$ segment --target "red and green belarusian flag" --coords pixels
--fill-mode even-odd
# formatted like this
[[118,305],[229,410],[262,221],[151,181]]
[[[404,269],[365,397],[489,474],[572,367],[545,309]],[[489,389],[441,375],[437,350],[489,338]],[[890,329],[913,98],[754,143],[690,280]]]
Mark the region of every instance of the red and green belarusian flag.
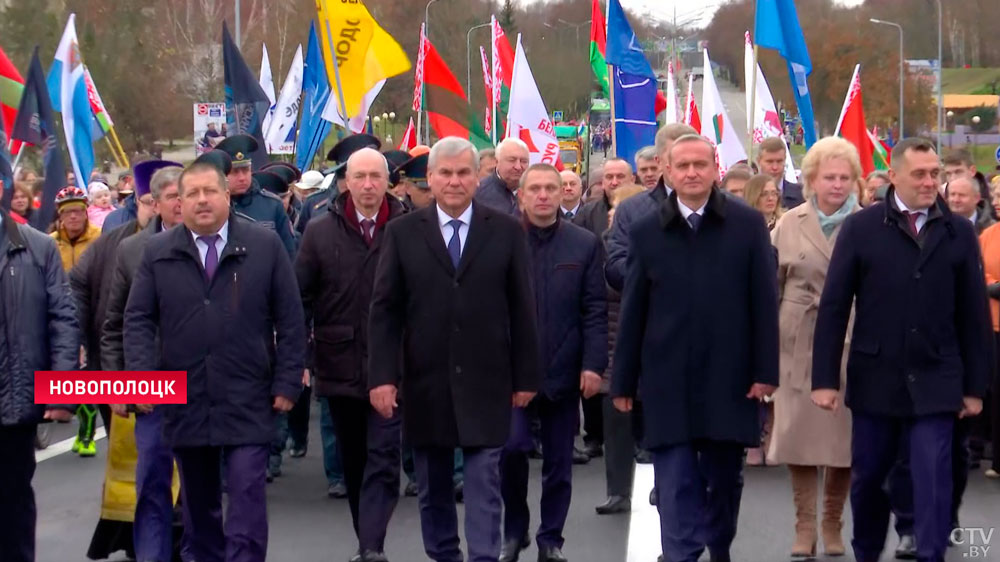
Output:
[[[505,117],[509,111],[509,102],[514,62],[514,52],[502,28],[494,16],[492,16],[492,77],[491,81],[493,100],[493,104],[497,108],[494,114],[494,123],[493,132],[499,137],[505,131],[506,121]],[[499,118],[504,115],[504,119]]]
[[[0,112],[2,116],[4,130],[8,132],[12,131],[17,115],[24,87],[24,79],[2,49],[0,49]],[[10,153],[17,156],[23,142],[15,140],[11,142]]]
[[592,11],[590,41],[590,63],[595,76],[597,80],[600,84],[605,98],[610,98],[610,86],[608,74],[608,68],[605,56],[606,52],[606,25],[603,11],[600,8],[598,0],[592,0]]
[[888,169],[889,164],[888,154],[883,144],[875,138],[867,127],[864,114],[860,77],[860,63],[855,68],[835,134],[851,142],[857,148],[860,158],[863,175],[867,176],[871,171]]
[[431,127],[439,138],[454,136],[468,139],[479,149],[493,146],[487,137],[480,122],[480,116],[469,104],[463,88],[440,56],[431,42],[425,36],[424,43],[422,77],[424,90],[423,103]]

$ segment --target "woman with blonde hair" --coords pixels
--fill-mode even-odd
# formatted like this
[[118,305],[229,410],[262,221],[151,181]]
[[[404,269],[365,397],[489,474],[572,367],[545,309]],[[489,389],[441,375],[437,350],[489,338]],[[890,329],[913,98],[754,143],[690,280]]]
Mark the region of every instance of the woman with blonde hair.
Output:
[[769,230],[773,230],[777,221],[782,215],[784,211],[781,207],[781,194],[774,179],[770,176],[765,174],[759,174],[749,179],[744,188],[743,199],[763,214]]
[[787,464],[790,471],[796,515],[795,541],[791,552],[792,558],[812,558],[816,555],[817,533],[817,500],[820,474],[823,478],[822,538],[826,555],[839,556],[846,552],[841,535],[843,509],[849,492],[851,475],[851,415],[846,407],[831,412],[820,408],[811,401],[813,339],[820,299],[839,228],[847,217],[860,210],[858,187],[862,171],[858,154],[854,146],[844,139],[828,136],[812,146],[802,162],[805,203],[785,213],[772,232],[772,242],[778,253],[779,320],[780,336],[780,385],[774,397],[774,426],[767,457],[771,462]]

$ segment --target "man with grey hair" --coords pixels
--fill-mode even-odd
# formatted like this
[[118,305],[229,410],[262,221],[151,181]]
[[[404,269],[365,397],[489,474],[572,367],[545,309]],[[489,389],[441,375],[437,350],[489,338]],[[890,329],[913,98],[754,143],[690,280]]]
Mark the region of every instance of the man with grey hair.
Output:
[[648,146],[639,150],[635,156],[635,162],[637,182],[648,190],[654,189],[657,185],[662,174],[658,160],[657,150],[655,146]]
[[[171,489],[175,456],[162,440],[162,411],[150,409],[149,405],[137,405],[130,408],[125,405],[111,405],[112,410],[118,415],[129,416],[129,410],[135,410],[136,482],[136,505],[133,527],[133,541],[137,560],[169,560],[173,550],[173,497]],[[100,348],[102,367],[107,370],[124,370],[123,338],[123,316],[133,278],[143,251],[152,236],[175,226],[183,221],[177,183],[182,169],[178,164],[157,169],[149,181],[149,192],[153,199],[154,218],[138,233],[123,240],[114,257],[106,312],[100,337]],[[136,166],[136,181],[146,181],[146,174],[142,164]],[[190,557],[186,551],[182,557],[186,559]],[[186,550],[186,541],[181,549]]]
[[[369,324],[369,348],[380,351],[369,355],[368,385],[371,404],[385,419],[393,418],[403,403],[404,430],[414,451],[424,546],[428,557],[439,562],[464,561],[460,548],[452,479],[455,447],[463,448],[465,525],[469,561],[496,561],[500,553],[501,500],[499,466],[501,452],[510,432],[512,407],[523,408],[531,401],[540,384],[540,365],[528,243],[521,222],[474,199],[478,161],[475,147],[465,139],[447,136],[431,147],[428,178],[436,203],[388,224],[375,277]],[[402,387],[402,400],[397,401],[398,388]]]
[[384,543],[388,525],[399,496],[401,419],[397,412],[383,418],[368,401],[369,374],[368,369],[369,340],[367,327],[376,265],[383,249],[386,225],[406,213],[402,203],[396,197],[386,196],[389,174],[385,156],[373,148],[362,148],[348,157],[346,174],[347,190],[332,201],[328,211],[307,224],[295,265],[307,327],[313,334],[312,372],[315,377],[315,395],[327,402],[340,449],[349,504],[358,543],[359,561],[374,562],[386,560]]
[[484,149],[479,151],[479,179],[482,180],[495,173],[497,166],[497,155],[495,149]]
[[515,216],[520,216],[516,194],[521,177],[524,171],[529,165],[529,150],[526,144],[518,138],[509,137],[500,142],[496,149],[496,172],[481,180],[475,195],[476,202],[502,212]]

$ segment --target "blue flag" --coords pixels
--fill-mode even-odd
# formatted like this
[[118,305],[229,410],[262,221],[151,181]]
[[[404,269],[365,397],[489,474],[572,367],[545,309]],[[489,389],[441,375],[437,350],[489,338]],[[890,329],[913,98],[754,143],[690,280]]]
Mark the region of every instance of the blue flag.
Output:
[[52,107],[44,73],[38,55],[38,50],[36,46],[28,71],[16,120],[13,126],[11,137],[42,148],[43,154],[44,183],[41,198],[41,206],[38,212],[32,214],[31,225],[37,229],[46,232],[55,215],[55,196],[65,186],[67,177]]
[[655,79],[645,76],[629,74],[615,66],[612,81],[614,100],[614,123],[616,139],[616,155],[634,166],[635,154],[644,147],[654,145],[657,126],[654,109],[657,89],[657,83]]
[[778,50],[787,63],[792,88],[801,119],[807,148],[817,141],[813,109],[807,79],[812,70],[812,65],[795,7],[794,0],[757,0],[756,21],[754,39],[760,47]]
[[627,74],[649,77],[655,79],[655,75],[641,48],[639,41],[632,29],[618,0],[608,0],[608,18],[607,29],[606,60],[607,64],[617,67]]
[[8,138],[4,129],[2,119],[0,119],[0,179],[3,183],[2,201],[0,199],[0,206],[9,210],[13,191],[13,174],[9,152],[7,148],[8,144]]
[[235,44],[225,23],[223,23],[223,51],[226,115],[228,135],[247,134],[254,137],[258,143],[258,149],[251,156],[253,169],[257,170],[269,161],[263,136],[262,126],[264,117],[268,113],[271,104],[254,73],[250,70]]
[[315,22],[312,22],[306,56],[304,64],[302,113],[299,128],[299,138],[296,148],[295,163],[300,170],[307,170],[316,153],[329,134],[331,123],[321,118],[331,91],[316,30]]
[[614,121],[617,156],[624,159],[633,165],[636,152],[643,148],[654,144],[657,127],[655,108],[657,81],[651,66],[646,58],[618,0],[608,0],[608,19],[606,61],[613,66],[612,83],[614,102]]

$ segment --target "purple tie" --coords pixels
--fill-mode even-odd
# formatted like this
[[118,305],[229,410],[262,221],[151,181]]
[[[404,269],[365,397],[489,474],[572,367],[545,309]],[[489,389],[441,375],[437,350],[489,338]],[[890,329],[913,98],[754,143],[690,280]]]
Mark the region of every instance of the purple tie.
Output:
[[207,250],[204,263],[206,277],[210,282],[217,269],[219,257],[216,246],[219,234],[208,236],[199,236],[197,239],[207,245]]

